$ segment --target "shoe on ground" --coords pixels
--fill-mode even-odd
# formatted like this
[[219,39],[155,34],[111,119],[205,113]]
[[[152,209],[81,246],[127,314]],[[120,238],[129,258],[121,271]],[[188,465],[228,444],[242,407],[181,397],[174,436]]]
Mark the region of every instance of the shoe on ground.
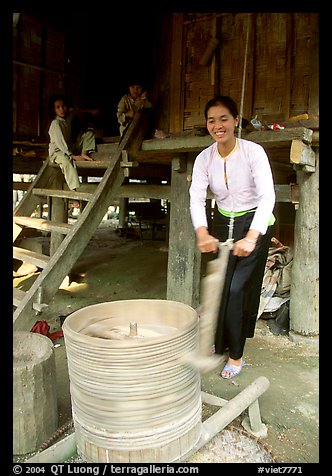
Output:
[[228,361],[220,374],[222,378],[226,379],[230,379],[236,377],[241,371],[245,363],[245,361],[243,358],[240,366],[239,366],[232,364],[229,362]]

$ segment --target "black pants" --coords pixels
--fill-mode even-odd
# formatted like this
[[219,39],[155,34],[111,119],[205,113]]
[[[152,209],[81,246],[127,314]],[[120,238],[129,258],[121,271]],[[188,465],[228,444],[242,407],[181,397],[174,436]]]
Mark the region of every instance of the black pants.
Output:
[[[260,299],[261,289],[272,231],[270,226],[265,234],[259,236],[253,252],[247,257],[234,257],[231,251],[227,269],[225,283],[221,301],[215,339],[216,353],[223,354],[229,348],[229,356],[234,359],[242,358],[246,337],[253,337],[256,323]],[[245,236],[252,221],[254,211],[239,217],[235,217],[233,237],[234,243]],[[217,212],[215,232],[217,238],[222,242],[227,241],[230,219]]]

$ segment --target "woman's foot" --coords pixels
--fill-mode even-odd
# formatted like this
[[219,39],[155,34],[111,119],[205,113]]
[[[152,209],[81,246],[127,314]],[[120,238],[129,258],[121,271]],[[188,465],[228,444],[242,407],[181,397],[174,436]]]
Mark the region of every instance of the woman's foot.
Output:
[[222,378],[229,379],[236,377],[241,371],[245,363],[245,360],[241,358],[239,359],[235,359],[229,358],[228,361],[220,374]]

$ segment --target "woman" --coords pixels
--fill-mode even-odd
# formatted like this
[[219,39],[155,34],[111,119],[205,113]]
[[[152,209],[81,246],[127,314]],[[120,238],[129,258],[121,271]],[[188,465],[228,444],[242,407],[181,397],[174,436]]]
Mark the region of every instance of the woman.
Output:
[[[274,222],[273,212],[275,197],[272,173],[267,155],[261,146],[252,142],[235,137],[234,132],[239,123],[239,116],[236,104],[229,96],[218,96],[208,102],[205,108],[205,116],[208,131],[215,142],[199,154],[194,163],[190,193],[190,209],[192,221],[196,235],[198,249],[203,253],[217,251],[218,240],[222,242],[233,237],[234,245],[230,257],[221,301],[215,340],[215,352],[221,354],[229,350],[229,358],[220,375],[224,378],[232,378],[239,374],[244,364],[243,354],[246,338],[253,337],[259,304],[261,288],[271,235],[269,226]],[[209,233],[205,206],[208,186],[216,199],[215,231],[216,238]]]
[[[73,135],[73,122],[77,115],[87,111],[93,114],[98,114],[98,110],[86,110],[80,109],[74,114],[68,107],[66,98],[60,94],[56,94],[51,97],[49,101],[49,112],[53,119],[50,125],[49,130],[50,141],[49,144],[49,156],[51,161],[59,165],[64,175],[65,180],[70,190],[76,190],[80,185],[79,179],[75,163],[77,161],[93,161],[91,156],[95,149],[95,134],[91,129],[81,130],[77,133]],[[74,203],[77,207],[80,204]]]

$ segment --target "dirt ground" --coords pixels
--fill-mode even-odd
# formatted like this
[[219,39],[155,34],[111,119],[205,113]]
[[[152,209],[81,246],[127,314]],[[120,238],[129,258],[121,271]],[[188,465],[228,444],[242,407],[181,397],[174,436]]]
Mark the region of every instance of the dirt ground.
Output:
[[[269,388],[258,398],[262,421],[267,429],[267,437],[261,440],[264,445],[269,448],[276,461],[286,463],[319,463],[319,370],[318,345],[310,342],[293,342],[286,336],[272,334],[267,325],[267,321],[259,318],[254,338],[247,340],[244,357],[247,362],[240,375],[233,380],[224,380],[219,376],[220,368],[202,375],[201,390],[228,400],[235,396],[259,376],[265,376],[270,382]],[[65,317],[74,311],[90,305],[102,302],[127,299],[166,299],[167,245],[162,234],[159,240],[152,240],[149,231],[145,231],[143,245],[137,236],[121,237],[116,233],[113,220],[104,220],[77,262],[70,276],[65,281],[42,318],[50,324],[52,331],[59,330]],[[63,337],[55,342],[59,420],[59,426],[63,425],[71,419],[71,404],[66,351]],[[35,275],[31,274],[14,280],[19,286],[30,286]],[[203,420],[218,409],[205,404],[203,411]],[[232,422],[230,426],[242,428],[241,422],[246,415],[246,411]]]

